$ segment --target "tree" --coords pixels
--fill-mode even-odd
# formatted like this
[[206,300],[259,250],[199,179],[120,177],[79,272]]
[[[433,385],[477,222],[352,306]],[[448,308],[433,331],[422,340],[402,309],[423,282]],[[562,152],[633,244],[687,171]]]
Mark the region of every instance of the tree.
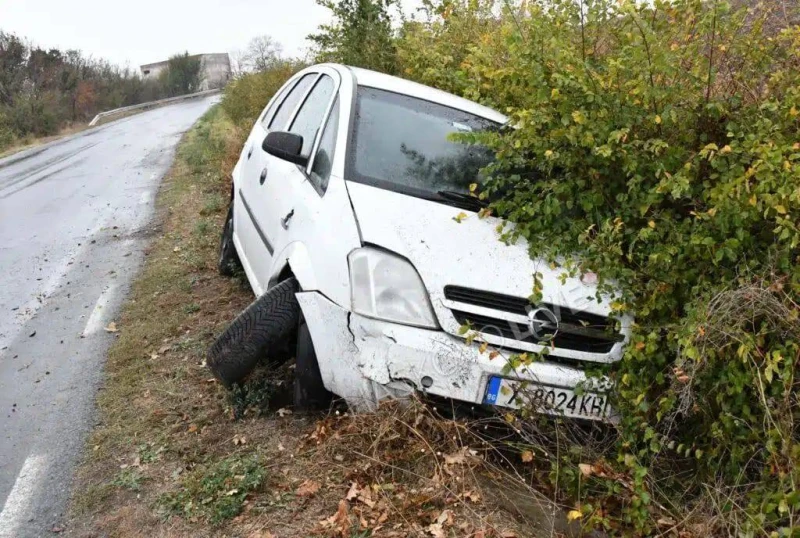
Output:
[[26,46],[20,38],[13,34],[0,32],[0,104],[10,105],[14,95],[20,92],[25,76],[25,71],[28,52]]
[[191,56],[186,52],[171,57],[168,61],[168,67],[161,75],[161,80],[169,96],[183,95],[195,92],[199,89],[201,82],[201,59],[197,56]]
[[371,69],[391,74],[397,72],[397,62],[395,46],[395,37],[389,13],[389,9],[396,4],[396,0],[317,0],[318,4],[332,11],[333,23],[320,26],[318,32],[307,37],[315,44],[317,60],[334,62]]
[[239,68],[242,70],[258,72],[266,71],[273,67],[281,60],[283,52],[283,46],[268,35],[264,35],[253,38],[249,43],[246,49],[241,55]]

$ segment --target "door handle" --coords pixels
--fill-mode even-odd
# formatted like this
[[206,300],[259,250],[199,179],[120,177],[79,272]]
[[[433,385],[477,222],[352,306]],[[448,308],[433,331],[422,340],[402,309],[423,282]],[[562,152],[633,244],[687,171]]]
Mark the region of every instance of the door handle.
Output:
[[263,185],[267,177],[268,173],[268,171],[266,167],[264,167],[260,175],[260,180],[259,178],[260,184],[261,185]]
[[281,219],[281,224],[284,229],[287,230],[289,226],[289,222],[292,218],[294,214],[294,210],[292,209],[285,217]]

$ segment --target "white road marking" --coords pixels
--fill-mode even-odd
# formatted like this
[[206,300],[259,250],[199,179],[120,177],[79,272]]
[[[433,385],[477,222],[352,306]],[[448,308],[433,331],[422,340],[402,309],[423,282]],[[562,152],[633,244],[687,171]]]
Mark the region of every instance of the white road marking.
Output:
[[42,476],[46,468],[46,458],[42,455],[30,455],[26,460],[11,491],[6,500],[3,509],[0,513],[0,538],[16,538],[18,530],[26,517],[36,485]]
[[82,334],[85,337],[99,332],[105,325],[110,320],[106,320],[106,316],[107,308],[112,298],[119,288],[118,284],[112,284],[104,290],[99,297],[88,319],[84,330]]

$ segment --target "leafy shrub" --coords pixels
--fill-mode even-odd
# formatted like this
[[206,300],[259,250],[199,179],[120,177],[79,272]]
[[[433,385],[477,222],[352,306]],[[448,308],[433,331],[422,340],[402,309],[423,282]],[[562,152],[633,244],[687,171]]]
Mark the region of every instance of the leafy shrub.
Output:
[[201,59],[197,56],[190,56],[188,52],[181,54],[175,55],[169,58],[167,68],[160,73],[159,80],[160,84],[162,85],[168,96],[175,96],[189,94],[198,91],[201,84]]
[[0,110],[0,152],[5,148],[11,146],[14,142],[16,138],[10,124],[1,108]]
[[632,338],[623,360],[610,373],[617,382],[617,408],[623,413],[615,450],[605,455],[616,470],[587,478],[584,472],[561,473],[559,481],[574,477],[570,490],[577,496],[584,518],[613,529],[632,528],[643,535],[657,532],[662,513],[695,507],[711,533],[752,535],[773,532],[788,536],[800,510],[798,375],[800,274],[797,268],[800,240],[800,29],[767,5],[735,10],[726,2],[685,0],[645,2],[599,0],[502,3],[468,0],[427,3],[428,19],[406,23],[397,45],[404,75],[483,102],[505,111],[516,129],[483,138],[499,155],[481,195],[499,198],[492,209],[516,224],[504,232],[505,239],[527,239],[532,256],[544,258],[567,272],[598,271],[603,291],[623,290],[613,307],[636,317]]

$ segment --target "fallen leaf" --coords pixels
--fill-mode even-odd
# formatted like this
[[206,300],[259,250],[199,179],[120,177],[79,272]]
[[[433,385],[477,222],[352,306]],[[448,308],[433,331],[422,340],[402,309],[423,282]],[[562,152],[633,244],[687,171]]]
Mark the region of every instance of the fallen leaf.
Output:
[[276,412],[278,416],[282,418],[284,417],[292,414],[292,411],[288,409],[284,408],[280,408]]
[[534,459],[534,455],[532,451],[526,450],[521,453],[521,458],[523,463],[529,463],[533,461]]
[[226,496],[232,496],[240,492],[239,491],[238,489],[233,489],[226,492]]
[[443,528],[441,524],[435,523],[430,525],[426,528],[426,532],[435,538],[445,538],[445,533]]
[[579,469],[581,473],[584,477],[589,477],[596,473],[597,469],[593,465],[587,464],[582,464],[584,463],[580,464],[579,465]]
[[478,492],[468,491],[464,493],[463,493],[461,497],[465,500],[470,501],[474,503],[479,503],[481,500],[481,496]]
[[104,328],[105,331],[110,333],[114,333],[118,332],[118,329],[115,322],[110,322],[109,325]]
[[475,451],[470,449],[467,447],[462,447],[458,452],[444,456],[445,465],[476,465],[480,459]]
[[660,526],[665,527],[672,527],[676,525],[676,523],[674,519],[667,517],[662,517],[657,520],[657,524]]
[[446,535],[444,528],[447,526],[452,526],[453,522],[453,514],[451,510],[444,510],[437,518],[435,522],[431,524],[425,529],[429,534],[435,538],[444,538]]
[[234,435],[233,441],[234,445],[238,446],[247,444],[247,438],[244,436],[240,435],[236,435],[235,437]]
[[321,487],[320,483],[310,479],[303,482],[297,489],[295,492],[296,495],[302,497],[309,497],[315,495],[319,491]]
[[349,519],[349,511],[347,503],[345,500],[340,500],[337,512],[332,516],[321,522],[324,527],[335,529],[339,532],[341,536],[350,536],[351,523]]
[[569,521],[573,521],[582,518],[583,514],[578,510],[572,510],[568,512],[567,516],[567,520]]
[[437,523],[450,526],[452,526],[453,522],[453,512],[449,509],[443,511],[438,517],[436,521]]
[[188,429],[189,434],[190,433],[194,433],[197,432],[198,428],[197,425],[193,424],[191,424]]
[[452,219],[458,223],[460,223],[469,216],[466,213],[462,212],[461,212],[459,214],[454,217]]
[[360,488],[357,482],[352,482],[350,488],[346,494],[345,499],[349,501],[356,499],[360,491]]

